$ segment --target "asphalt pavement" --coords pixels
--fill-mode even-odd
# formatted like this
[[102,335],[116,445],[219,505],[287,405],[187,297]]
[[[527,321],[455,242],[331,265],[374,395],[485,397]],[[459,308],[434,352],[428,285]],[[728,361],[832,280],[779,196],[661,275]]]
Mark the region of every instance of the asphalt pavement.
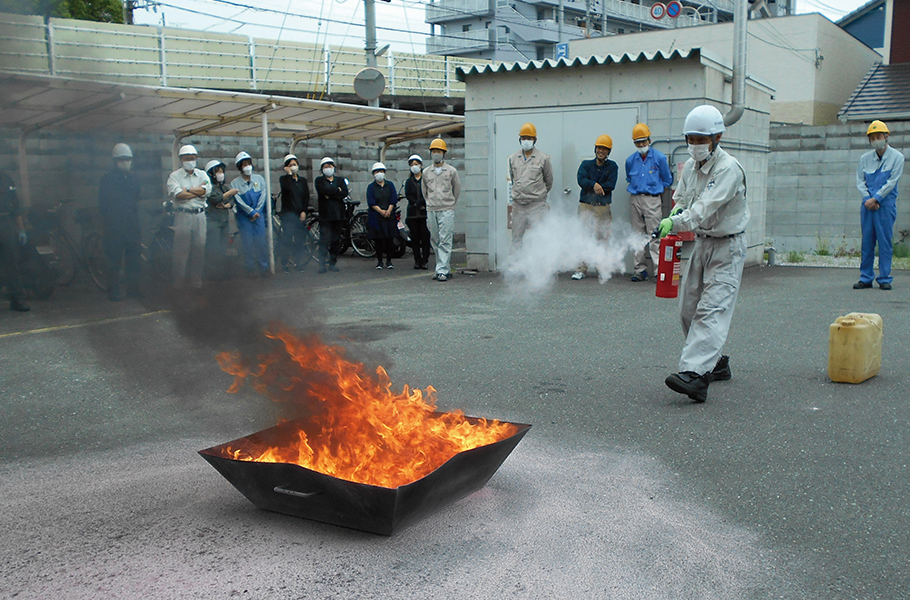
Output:
[[[901,599],[910,587],[910,502],[908,370],[910,363],[910,272],[896,272],[893,291],[851,289],[858,276],[854,270],[788,267],[747,268],[727,348],[734,379],[711,385],[707,404],[694,404],[664,386],[683,345],[676,301],[655,298],[653,283],[631,283],[627,277],[573,281],[564,273],[546,294],[534,298],[512,293],[499,274],[461,274],[442,284],[402,259],[395,271],[375,271],[371,261],[342,257],[338,274],[309,272],[212,285],[203,296],[166,297],[160,285],[149,285],[146,299],[114,303],[80,281],[25,313],[0,312],[0,370],[4,383],[0,426],[0,598],[81,598],[724,599]],[[357,360],[386,367],[395,386],[436,387],[440,407],[534,426],[485,488],[389,538],[256,509],[195,452],[276,424],[281,409],[249,389],[228,395],[232,377],[220,370],[214,356],[223,350],[253,355],[269,344],[260,333],[276,321],[344,345]],[[860,385],[834,384],[826,377],[828,326],[836,317],[854,311],[879,313],[886,324],[882,371]]]

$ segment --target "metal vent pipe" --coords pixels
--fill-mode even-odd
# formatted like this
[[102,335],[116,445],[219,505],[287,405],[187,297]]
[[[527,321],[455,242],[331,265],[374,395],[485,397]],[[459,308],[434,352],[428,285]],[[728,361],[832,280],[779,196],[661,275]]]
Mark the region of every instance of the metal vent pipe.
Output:
[[724,124],[728,127],[739,121],[744,113],[745,107],[746,87],[745,83],[748,51],[748,33],[747,29],[748,17],[748,0],[735,0],[734,13],[733,68],[732,108],[724,116]]

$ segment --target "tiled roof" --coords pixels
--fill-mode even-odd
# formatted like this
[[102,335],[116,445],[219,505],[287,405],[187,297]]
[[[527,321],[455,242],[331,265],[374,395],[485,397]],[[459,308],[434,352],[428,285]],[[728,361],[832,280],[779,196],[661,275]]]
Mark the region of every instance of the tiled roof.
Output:
[[837,117],[842,121],[864,121],[877,119],[910,120],[910,63],[886,65],[877,62],[870,70],[839,112]]

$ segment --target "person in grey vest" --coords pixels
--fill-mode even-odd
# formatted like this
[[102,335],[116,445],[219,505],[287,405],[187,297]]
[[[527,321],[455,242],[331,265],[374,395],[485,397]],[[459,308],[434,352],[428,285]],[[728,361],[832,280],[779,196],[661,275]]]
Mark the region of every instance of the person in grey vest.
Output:
[[740,286],[745,261],[746,247],[745,232],[750,216],[746,198],[746,180],[744,170],[737,160],[724,151],[719,144],[725,128],[723,116],[717,108],[709,105],[695,107],[686,117],[684,128],[690,158],[685,164],[674,196],[675,208],[658,226],[661,239],[673,231],[695,231],[696,239],[680,289],[680,309],[682,326],[686,339],[679,361],[679,371],[665,378],[667,386],[697,402],[706,402],[709,383],[731,379],[729,357],[722,353],[727,338]]

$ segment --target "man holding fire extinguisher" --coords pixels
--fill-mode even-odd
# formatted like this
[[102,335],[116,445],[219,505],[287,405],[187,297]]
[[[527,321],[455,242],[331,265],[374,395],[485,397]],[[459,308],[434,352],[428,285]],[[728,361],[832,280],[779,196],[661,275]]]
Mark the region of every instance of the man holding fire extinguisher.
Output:
[[658,230],[661,239],[673,231],[694,231],[696,235],[695,245],[683,280],[680,301],[681,322],[686,339],[679,362],[679,371],[665,378],[667,386],[697,402],[706,402],[708,385],[714,381],[731,379],[729,357],[721,354],[727,338],[740,285],[745,260],[746,244],[744,233],[750,217],[746,196],[746,181],[743,166],[718,145],[725,128],[723,116],[717,108],[709,105],[695,107],[686,118],[683,131],[691,158],[684,165],[674,197],[675,206],[669,218],[661,220]]

